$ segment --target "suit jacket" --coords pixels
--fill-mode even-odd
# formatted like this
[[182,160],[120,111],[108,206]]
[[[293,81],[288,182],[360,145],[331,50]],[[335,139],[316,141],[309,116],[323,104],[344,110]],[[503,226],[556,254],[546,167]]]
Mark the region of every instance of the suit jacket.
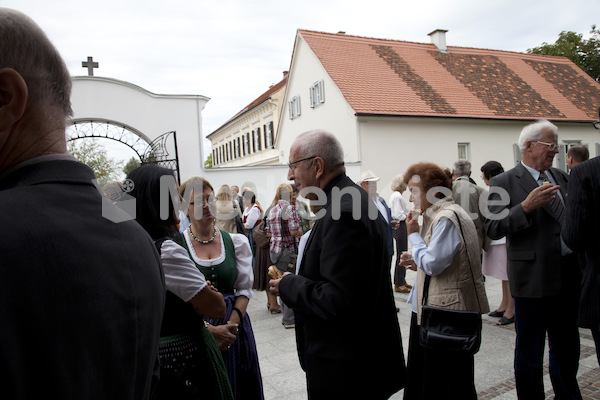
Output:
[[460,177],[453,182],[452,195],[454,202],[463,208],[469,214],[475,225],[479,241],[479,248],[487,250],[488,249],[490,240],[485,233],[484,221],[485,219],[479,206],[480,195],[484,192],[484,189],[469,181],[470,178]]
[[[509,194],[508,204],[489,206],[491,214],[507,213],[506,217],[485,220],[485,226],[488,236],[492,239],[507,237],[508,273],[511,292],[512,296],[536,298],[558,295],[566,282],[573,279],[565,279],[561,267],[561,244],[560,235],[561,227],[548,204],[526,216],[520,203],[539,185],[520,162],[512,169],[494,177],[490,183],[490,202],[500,202],[500,196],[493,188],[504,189]],[[563,198],[566,198],[568,176],[559,169],[551,168],[550,173],[560,188]]]
[[159,257],[151,239],[135,220],[115,224],[102,216],[102,203],[106,202],[92,183],[95,175],[90,168],[76,161],[54,160],[34,163],[16,170],[0,181],[0,364],[4,367],[0,379],[3,397],[14,399],[49,397],[68,399],[146,399],[150,396],[158,365],[158,342],[165,296],[164,279]]
[[387,223],[384,219],[386,231],[386,242],[390,258],[393,256],[394,250],[394,239],[393,230],[391,225],[392,217],[390,208],[382,197],[378,196],[384,207],[386,211],[387,215],[387,220],[391,223]]
[[[327,196],[327,202],[321,211],[324,215],[316,221],[306,245],[298,275],[288,275],[281,280],[279,288],[282,300],[295,311],[297,344],[300,361],[303,369],[318,368],[318,357],[339,361],[341,370],[350,366],[364,371],[364,379],[347,383],[357,386],[357,393],[366,387],[378,387],[389,396],[405,386],[405,366],[401,338],[391,286],[390,255],[387,246],[385,222],[366,192],[353,183],[344,173],[328,184],[324,191]],[[339,190],[352,192],[340,197]],[[354,206],[359,213],[353,214],[353,199],[356,199]],[[322,379],[328,379],[325,372]]]
[[580,316],[580,326],[588,328],[594,326],[598,329],[600,317],[600,157],[596,157],[574,167],[570,175],[570,181],[568,191],[566,216],[562,229],[562,236],[565,242],[572,250],[582,253],[585,259],[583,275]]

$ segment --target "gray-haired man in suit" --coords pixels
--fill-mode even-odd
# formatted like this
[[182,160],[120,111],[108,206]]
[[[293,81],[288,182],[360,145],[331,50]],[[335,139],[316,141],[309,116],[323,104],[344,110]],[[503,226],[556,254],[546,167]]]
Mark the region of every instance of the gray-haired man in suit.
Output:
[[[576,378],[579,361],[579,334],[577,324],[580,277],[577,258],[561,239],[560,233],[565,214],[565,203],[567,187],[567,175],[562,171],[551,167],[558,150],[558,127],[542,119],[523,128],[519,140],[523,161],[510,170],[493,178],[490,187],[490,199],[502,203],[490,207],[490,212],[496,215],[485,221],[488,236],[494,240],[507,236],[508,272],[511,292],[515,300],[516,347],[514,366],[518,398],[528,400],[545,399],[543,380],[543,358],[546,332],[548,335],[550,354],[550,375],[556,398],[565,399],[582,399]],[[508,204],[501,200],[498,191],[506,191],[509,196]]]
[[[295,139],[290,150],[288,179],[293,180],[301,193],[322,206],[307,242],[297,276],[285,274],[281,280],[270,280],[271,291],[279,295],[286,304],[294,308],[296,319],[296,339],[300,363],[306,374],[309,399],[354,398],[386,399],[406,385],[406,370],[400,332],[391,288],[390,259],[385,222],[366,192],[358,187],[345,173],[342,146],[332,133],[316,130],[306,132]],[[355,326],[358,321],[369,321],[366,328]]]

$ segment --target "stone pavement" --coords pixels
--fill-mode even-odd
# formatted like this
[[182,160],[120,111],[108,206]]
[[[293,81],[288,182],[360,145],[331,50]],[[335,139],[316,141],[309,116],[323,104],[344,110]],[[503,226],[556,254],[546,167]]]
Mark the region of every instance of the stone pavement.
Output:
[[[281,314],[270,314],[266,307],[267,302],[265,292],[255,291],[256,298],[251,300],[248,309],[256,339],[266,400],[283,399],[307,399],[305,376],[299,365],[296,348],[294,329],[285,329],[281,323]],[[495,326],[498,319],[483,315],[482,348],[475,357],[475,383],[480,400],[496,399],[500,400],[517,399],[513,371],[513,360],[515,339],[514,324],[506,326]],[[578,376],[583,398],[587,400],[600,400],[600,371],[595,352],[594,343],[589,330],[580,329],[581,345],[580,367]],[[394,293],[396,304],[400,309],[398,315],[406,357],[407,353],[411,306],[406,304],[407,294]],[[501,282],[494,278],[486,277],[486,290],[492,311],[499,305],[501,298]],[[553,398],[553,391],[548,373],[547,350],[546,351],[544,383],[548,400]],[[412,283],[417,272],[407,271],[407,282]],[[402,399],[402,390],[394,395],[390,399]]]

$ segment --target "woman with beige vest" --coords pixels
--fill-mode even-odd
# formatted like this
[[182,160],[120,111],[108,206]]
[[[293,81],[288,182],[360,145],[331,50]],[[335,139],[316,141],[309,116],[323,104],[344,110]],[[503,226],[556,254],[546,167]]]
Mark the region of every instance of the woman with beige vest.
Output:
[[[416,207],[406,218],[408,238],[411,245],[412,255],[402,254],[402,265],[417,271],[417,280],[407,300],[412,303],[412,313],[407,364],[408,372],[408,384],[404,391],[404,399],[431,399],[448,398],[477,399],[474,381],[474,356],[450,351],[426,349],[419,342],[419,328],[423,297],[423,289],[426,275],[430,276],[427,305],[454,310],[469,310],[487,314],[489,308],[482,277],[478,238],[474,223],[467,213],[452,200],[452,182],[439,166],[429,163],[421,163],[410,166],[404,175],[404,180],[412,194],[410,200]],[[423,213],[423,225],[419,233],[418,216]]]

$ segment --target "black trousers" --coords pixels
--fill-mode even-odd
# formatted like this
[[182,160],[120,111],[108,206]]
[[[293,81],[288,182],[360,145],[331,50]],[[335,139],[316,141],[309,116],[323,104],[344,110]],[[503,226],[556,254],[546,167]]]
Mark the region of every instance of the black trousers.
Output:
[[393,281],[394,285],[398,286],[402,286],[406,284],[405,275],[406,277],[406,268],[399,265],[400,260],[400,256],[402,252],[407,250],[407,229],[405,221],[400,221],[399,229],[393,230],[393,235],[395,240],[396,250],[396,260],[394,266],[394,276]]
[[543,383],[543,363],[546,335],[549,343],[549,372],[556,399],[583,399],[576,378],[579,364],[580,346],[579,333],[577,324],[579,300],[579,283],[571,274],[565,275],[563,290],[559,295],[540,298],[531,298],[515,297],[515,319],[516,339],[515,358],[514,362],[516,386],[519,399],[533,400],[546,398]]
[[404,400],[422,399],[427,400],[449,399],[476,400],[477,396],[474,383],[474,356],[450,351],[444,351],[425,349],[419,342],[419,327],[416,313],[412,313],[411,319],[407,365],[408,379],[407,385],[404,391]]
[[307,391],[309,400],[353,399],[386,400],[396,391],[400,390],[401,386],[396,389],[390,389],[390,381],[381,382],[382,379],[393,379],[400,380],[400,377],[382,377],[378,379],[377,375],[374,371],[381,370],[383,366],[375,365],[371,367],[347,360],[336,360],[313,356],[306,363]]

